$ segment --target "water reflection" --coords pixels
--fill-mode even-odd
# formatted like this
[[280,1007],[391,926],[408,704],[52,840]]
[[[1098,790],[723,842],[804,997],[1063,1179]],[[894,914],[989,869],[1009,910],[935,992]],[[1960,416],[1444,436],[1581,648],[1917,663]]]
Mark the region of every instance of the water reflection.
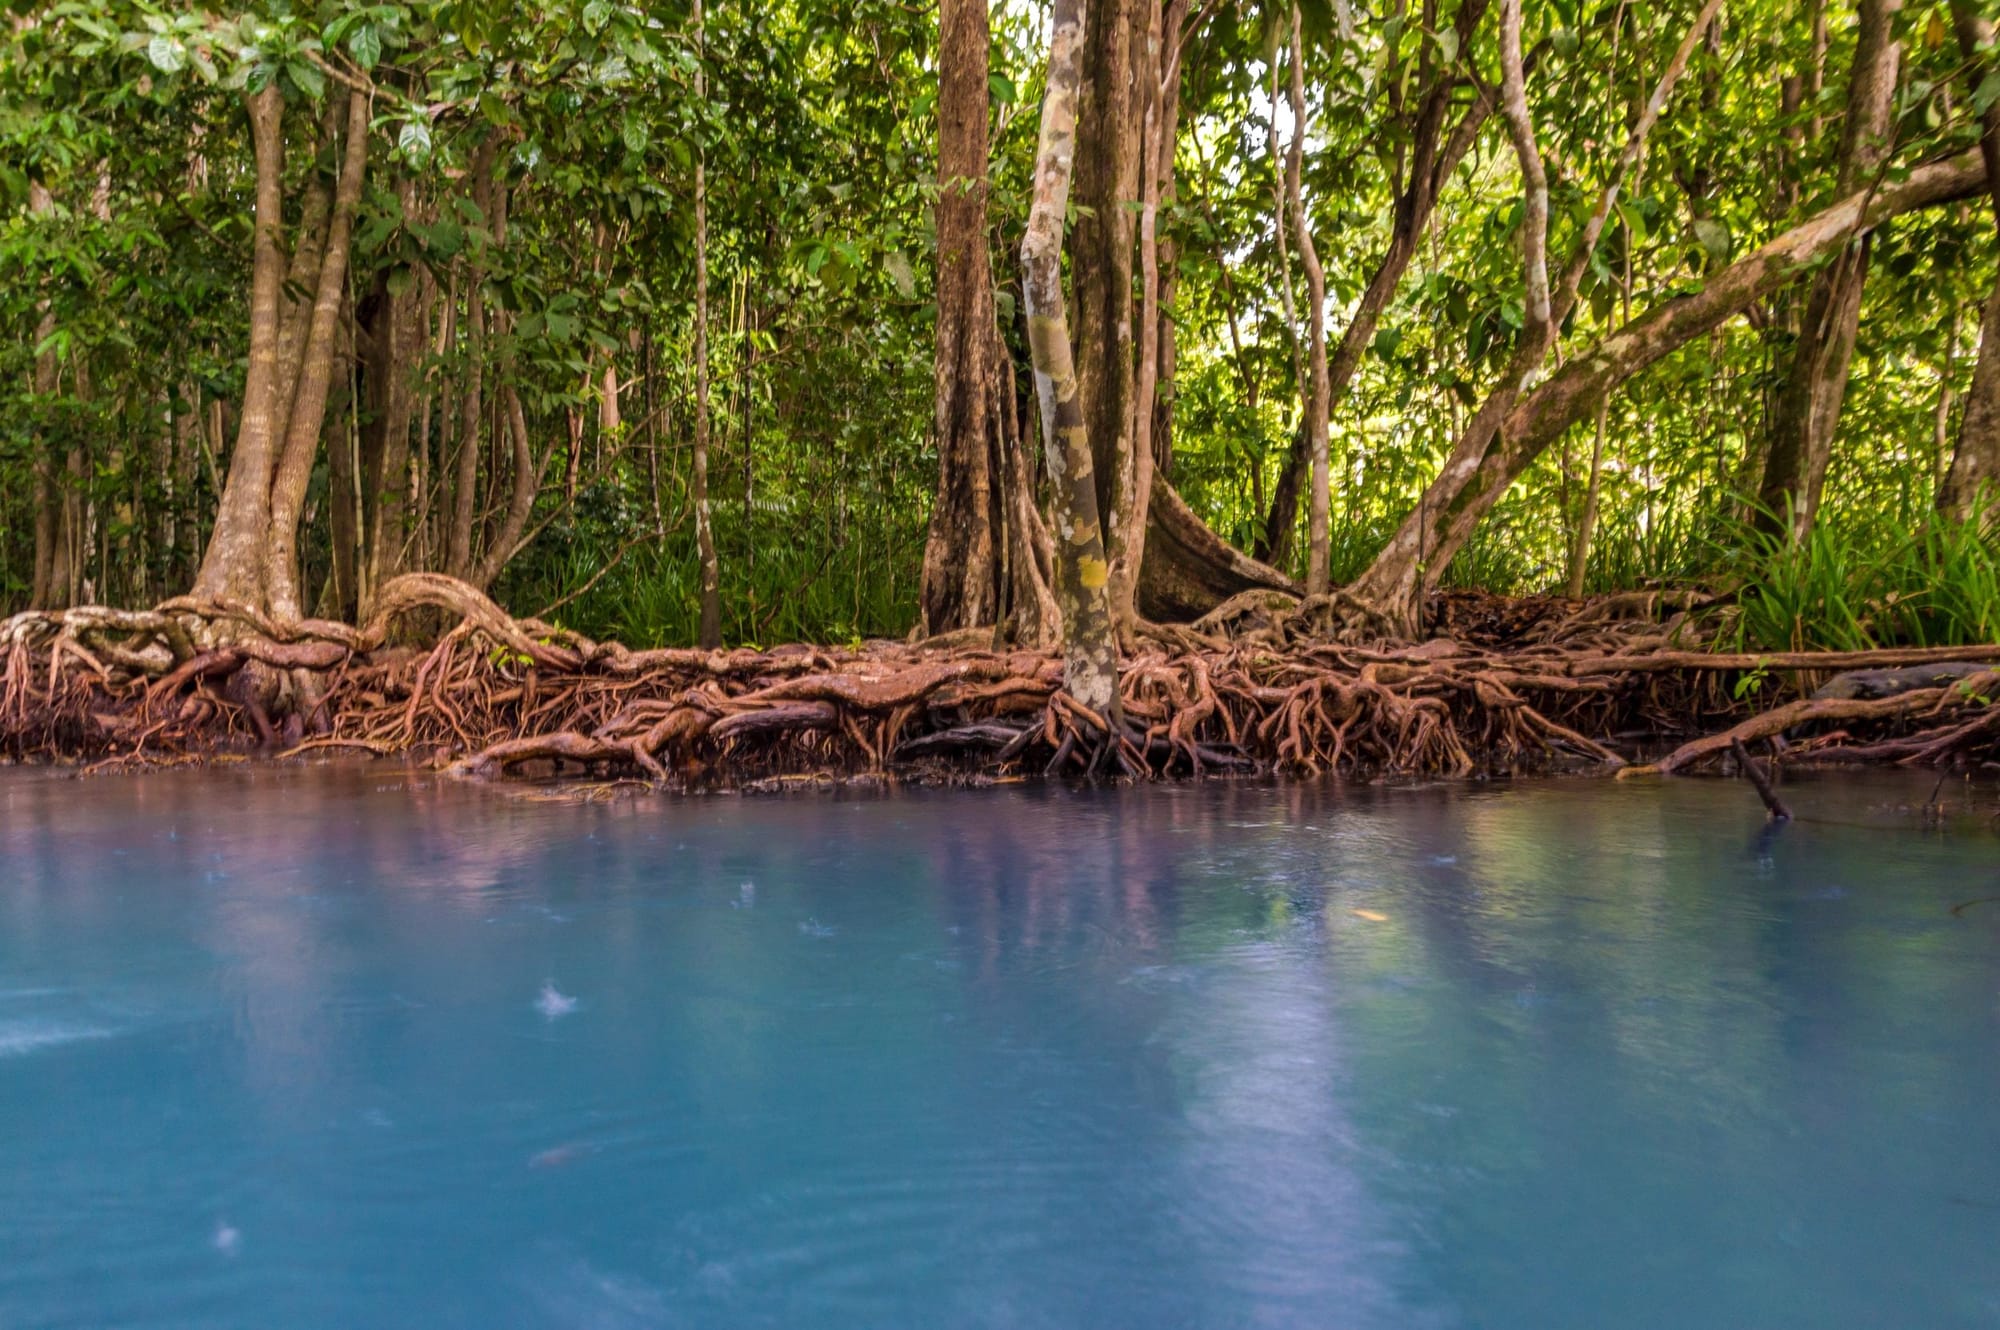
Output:
[[0,772],[0,1324],[593,1325],[1955,1326],[2000,1324],[2000,1118],[2000,910],[1950,910],[1994,888],[1993,843],[1971,818],[1924,837],[1899,786],[1861,780],[1797,792],[1814,817],[1748,854],[1762,813],[1725,784],[1372,790],[1257,786],[553,805],[371,769],[242,770],[83,782]]

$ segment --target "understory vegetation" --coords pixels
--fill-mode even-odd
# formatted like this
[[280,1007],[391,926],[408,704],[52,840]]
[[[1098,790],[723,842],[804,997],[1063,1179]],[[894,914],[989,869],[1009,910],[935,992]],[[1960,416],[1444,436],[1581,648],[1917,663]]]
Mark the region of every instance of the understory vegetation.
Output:
[[[1209,0],[910,5],[881,0],[571,0],[548,6],[349,0],[191,11],[137,0],[16,5],[0,71],[0,611],[199,598],[360,624],[398,573],[444,572],[557,627],[638,647],[864,640],[992,625],[1024,645],[1061,635],[1069,508],[1046,439],[1023,243],[1038,201],[1056,205],[1081,423],[1089,432],[1113,624],[1194,618],[1238,590],[1350,591],[1363,627],[1419,628],[1426,595],[1459,587],[1523,597],[1697,587],[1717,597],[1721,644],[1742,651],[1993,642],[2000,625],[2000,567],[1984,490],[2000,469],[2000,308],[1995,290],[2000,101],[1991,24],[1972,0]],[[1074,182],[1036,174],[1066,90],[1056,52],[1075,23]],[[1156,582],[1150,563],[1191,542],[1167,491],[1215,538]]]

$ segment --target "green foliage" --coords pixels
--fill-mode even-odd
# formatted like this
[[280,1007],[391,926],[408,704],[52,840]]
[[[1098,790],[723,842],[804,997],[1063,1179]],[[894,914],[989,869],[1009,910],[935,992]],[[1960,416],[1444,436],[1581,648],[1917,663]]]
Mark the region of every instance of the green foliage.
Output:
[[1734,632],[1736,650],[1858,650],[1894,646],[1945,646],[2000,641],[2000,547],[1993,538],[1991,517],[1984,509],[1963,523],[1921,518],[1868,524],[1819,522],[1804,540],[1795,541],[1778,531],[1738,524],[1718,552],[1741,578]]
[[[688,7],[571,0],[525,10],[488,0],[334,0],[201,11],[144,0],[69,0],[20,10],[0,63],[0,611],[24,602],[41,510],[68,503],[88,531],[89,595],[136,603],[185,589],[221,487],[244,381],[254,184],[243,92],[274,85],[285,100],[287,240],[332,154],[306,150],[330,101],[352,85],[369,88],[372,138],[350,282],[355,319],[414,289],[458,310],[416,366],[415,487],[433,499],[457,448],[458,392],[474,371],[519,393],[542,476],[529,544],[495,589],[518,612],[552,604],[581,631],[655,644],[693,641],[696,602],[688,482],[693,386],[693,180],[700,161],[707,193],[714,405],[711,476],[727,635],[738,642],[902,634],[912,623],[931,493],[937,12],[888,0],[712,2],[697,46]],[[1874,233],[1858,344],[1818,532],[1800,546],[1765,539],[1740,520],[1803,310],[1796,285],[1625,383],[1610,402],[1588,590],[1741,578],[1743,643],[1756,648],[1992,639],[2000,593],[1988,539],[1928,518],[1969,380],[1997,254],[1990,214],[1975,202],[1903,217]],[[1299,419],[1296,244],[1281,240],[1276,186],[1289,123],[1270,97],[1288,6],[1214,5],[1188,42],[1173,191],[1162,216],[1176,344],[1170,476],[1199,513],[1239,547],[1255,544]],[[1702,46],[1586,264],[1564,345],[1574,355],[1794,225],[1829,195],[1853,25],[1834,23],[1819,94],[1788,103],[1774,88],[1815,58],[1796,4],[1748,0]],[[1363,570],[1433,478],[1510,353],[1523,319],[1519,180],[1497,117],[1474,137],[1332,416],[1334,577]],[[1391,239],[1426,78],[1450,80],[1449,124],[1498,69],[1492,12],[1461,42],[1449,0],[1427,25],[1405,4],[1305,5],[1310,123],[1303,172],[1338,338]],[[1552,172],[1552,254],[1566,255],[1618,161],[1631,117],[1700,4],[1529,4],[1532,110]],[[1444,582],[1526,594],[1561,588],[1589,480],[1592,438],[1582,426],[1529,467],[1448,570]],[[1041,10],[1007,4],[993,11],[991,245],[1002,334],[1024,366],[1016,265],[1043,75]],[[1938,2],[1908,5],[1893,174],[1967,146],[2000,74],[1970,81]],[[322,458],[303,547],[309,584],[329,570],[332,475]],[[504,224],[475,205],[464,181],[485,144],[512,198]],[[333,394],[327,450],[371,423],[351,373]],[[474,272],[495,327],[476,360],[463,320]],[[627,385],[617,430],[598,424],[605,364]],[[1035,436],[1024,372],[1014,401]],[[485,521],[506,498],[481,489]]]

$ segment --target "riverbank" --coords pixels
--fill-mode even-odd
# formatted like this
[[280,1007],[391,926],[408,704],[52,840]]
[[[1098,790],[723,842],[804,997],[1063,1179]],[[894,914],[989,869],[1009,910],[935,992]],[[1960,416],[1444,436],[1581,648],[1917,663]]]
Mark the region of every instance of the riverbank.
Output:
[[[1193,626],[1150,629],[1125,654],[1120,727],[1063,694],[1059,656],[968,639],[758,650],[633,649],[513,617],[465,584],[421,574],[392,582],[370,624],[273,623],[237,609],[177,600],[143,613],[96,608],[17,616],[0,624],[0,757],[95,768],[192,763],[245,752],[282,758],[333,749],[403,756],[474,777],[612,774],[678,790],[817,776],[882,776],[945,784],[1044,773],[1144,779],[1242,773],[1473,777],[1575,769],[1672,773],[1723,759],[1739,742],[1768,748],[1788,763],[1862,761],[1966,767],[2000,759],[1999,646],[1843,653],[1733,654],[1707,650],[1696,598],[1649,593],[1575,602],[1447,595],[1434,605],[1435,639],[1415,644],[1337,641],[1338,605],[1260,594],[1241,598]],[[435,631],[423,646],[396,636],[426,621]]]

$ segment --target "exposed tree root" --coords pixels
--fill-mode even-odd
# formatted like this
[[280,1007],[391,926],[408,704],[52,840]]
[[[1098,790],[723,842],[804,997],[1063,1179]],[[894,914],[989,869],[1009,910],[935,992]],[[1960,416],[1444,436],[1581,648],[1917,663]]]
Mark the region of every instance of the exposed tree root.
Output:
[[[0,755],[118,765],[168,763],[234,750],[401,753],[469,775],[589,773],[684,789],[836,775],[955,781],[1032,774],[1141,778],[1216,773],[1459,775],[1622,765],[1621,748],[1721,722],[1729,728],[1683,745],[1647,771],[1681,771],[1740,743],[1839,724],[1791,749],[1822,759],[1953,763],[1984,758],[2000,743],[2000,712],[1983,704],[2000,686],[1992,670],[1887,698],[1804,697],[1745,718],[1729,687],[1733,674],[1781,669],[1811,680],[1836,670],[1934,664],[1945,657],[2000,662],[2000,649],[1740,657],[1702,652],[1686,618],[1690,603],[1540,602],[1532,609],[1445,603],[1437,616],[1475,636],[1514,631],[1510,648],[1454,642],[1344,644],[1319,634],[1355,607],[1263,589],[1235,598],[1192,627],[1143,627],[1120,673],[1124,721],[1117,729],[1061,691],[1058,656],[964,643],[877,643],[862,649],[632,650],[508,615],[474,588],[432,574],[391,581],[369,624],[273,623],[241,607],[175,601],[143,613],[88,608],[0,621]],[[440,610],[458,622],[426,650],[388,645],[393,622],[416,609]]]

